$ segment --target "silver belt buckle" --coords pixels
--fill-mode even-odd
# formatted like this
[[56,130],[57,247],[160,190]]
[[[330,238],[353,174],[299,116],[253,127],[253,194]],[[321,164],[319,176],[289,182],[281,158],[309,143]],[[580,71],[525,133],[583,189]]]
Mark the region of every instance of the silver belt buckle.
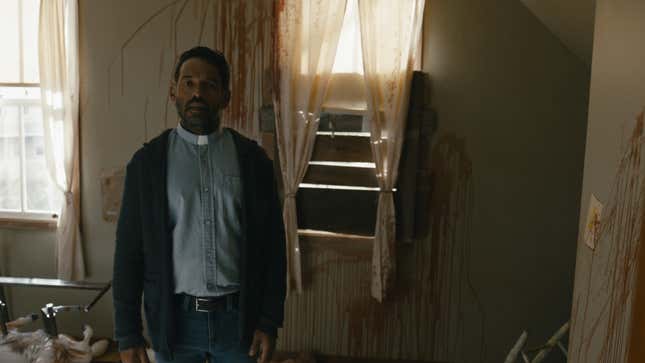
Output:
[[198,312],[210,312],[210,310],[205,310],[200,308],[200,300],[203,301],[208,301],[205,299],[199,298],[195,298],[195,310]]

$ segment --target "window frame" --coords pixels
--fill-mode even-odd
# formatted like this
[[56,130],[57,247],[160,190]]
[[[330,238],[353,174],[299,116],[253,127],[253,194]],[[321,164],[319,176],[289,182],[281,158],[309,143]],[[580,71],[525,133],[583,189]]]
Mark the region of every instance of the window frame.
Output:
[[[19,106],[19,121],[20,157],[20,211],[0,209],[0,228],[39,229],[55,229],[58,221],[58,216],[55,212],[49,211],[35,211],[27,209],[26,155],[26,149],[25,147],[26,139],[23,114],[25,106],[34,105],[41,105],[40,101],[32,100],[14,101],[10,99],[9,104]],[[24,82],[25,76],[24,52],[23,17],[23,5],[22,1],[18,1],[18,31],[17,31],[19,51],[18,57],[19,63],[19,78],[20,82],[0,82],[0,88],[25,88],[40,89],[40,83]]]

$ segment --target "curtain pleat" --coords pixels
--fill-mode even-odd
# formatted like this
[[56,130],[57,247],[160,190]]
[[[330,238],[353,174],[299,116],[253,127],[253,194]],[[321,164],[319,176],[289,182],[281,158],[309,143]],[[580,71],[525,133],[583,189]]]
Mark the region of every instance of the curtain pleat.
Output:
[[78,37],[78,7],[77,0],[43,0],[40,5],[39,26],[39,65],[42,109],[45,145],[45,155],[49,174],[64,196],[58,219],[57,230],[57,274],[59,279],[74,280],[83,280],[85,276],[85,267],[80,230],[80,174],[79,151],[79,98]]
[[283,213],[287,243],[288,283],[288,291],[303,292],[297,220],[296,194],[306,172],[312,152],[319,121],[322,103],[327,89],[335,56],[345,10],[346,0],[315,1],[311,0],[283,0],[276,3],[275,16],[276,20],[274,74],[274,106],[276,117],[276,130],[278,151],[285,195]]
[[396,255],[395,246],[396,236],[393,191],[396,182],[404,135],[411,83],[423,18],[424,0],[359,0],[359,11],[364,72],[371,137],[371,148],[376,166],[375,171],[380,190],[374,244],[373,248],[371,293],[373,297],[382,302],[395,284],[396,268]]

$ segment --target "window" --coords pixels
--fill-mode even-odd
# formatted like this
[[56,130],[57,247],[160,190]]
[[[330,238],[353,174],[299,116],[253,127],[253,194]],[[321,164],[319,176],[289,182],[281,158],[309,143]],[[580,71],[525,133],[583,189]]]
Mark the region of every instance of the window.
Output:
[[[362,55],[360,25],[357,0],[348,0],[333,67],[329,86],[323,106],[324,111],[331,113],[362,115],[367,109],[365,89],[363,75],[363,62]],[[367,124],[363,128],[367,131]]]
[[[336,114],[364,115],[367,109],[363,64],[358,0],[347,0],[346,10],[337,49],[328,90],[323,103],[323,111]],[[417,57],[414,66],[415,70],[421,70],[421,57]],[[419,37],[418,54],[422,54],[422,44],[421,37]],[[363,124],[363,131],[369,131],[369,125]]]
[[[7,219],[52,220],[62,201],[62,195],[50,178],[45,157],[44,133],[42,119],[38,64],[38,30],[39,0],[1,0],[0,5],[0,45],[4,51],[0,61],[0,218]],[[53,149],[59,149],[57,144]]]
[[361,38],[358,8],[358,0],[348,0],[345,15],[343,21],[342,29],[339,40],[332,73],[339,74],[363,74],[363,64],[361,44]]

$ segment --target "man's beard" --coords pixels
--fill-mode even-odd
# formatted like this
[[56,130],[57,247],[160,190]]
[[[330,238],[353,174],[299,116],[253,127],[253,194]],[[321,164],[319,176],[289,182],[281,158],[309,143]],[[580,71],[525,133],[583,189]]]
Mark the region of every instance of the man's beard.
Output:
[[211,133],[219,129],[221,121],[221,110],[214,111],[210,109],[206,112],[199,113],[201,115],[189,116],[188,117],[186,107],[179,102],[175,102],[182,127],[194,133],[203,134]]

